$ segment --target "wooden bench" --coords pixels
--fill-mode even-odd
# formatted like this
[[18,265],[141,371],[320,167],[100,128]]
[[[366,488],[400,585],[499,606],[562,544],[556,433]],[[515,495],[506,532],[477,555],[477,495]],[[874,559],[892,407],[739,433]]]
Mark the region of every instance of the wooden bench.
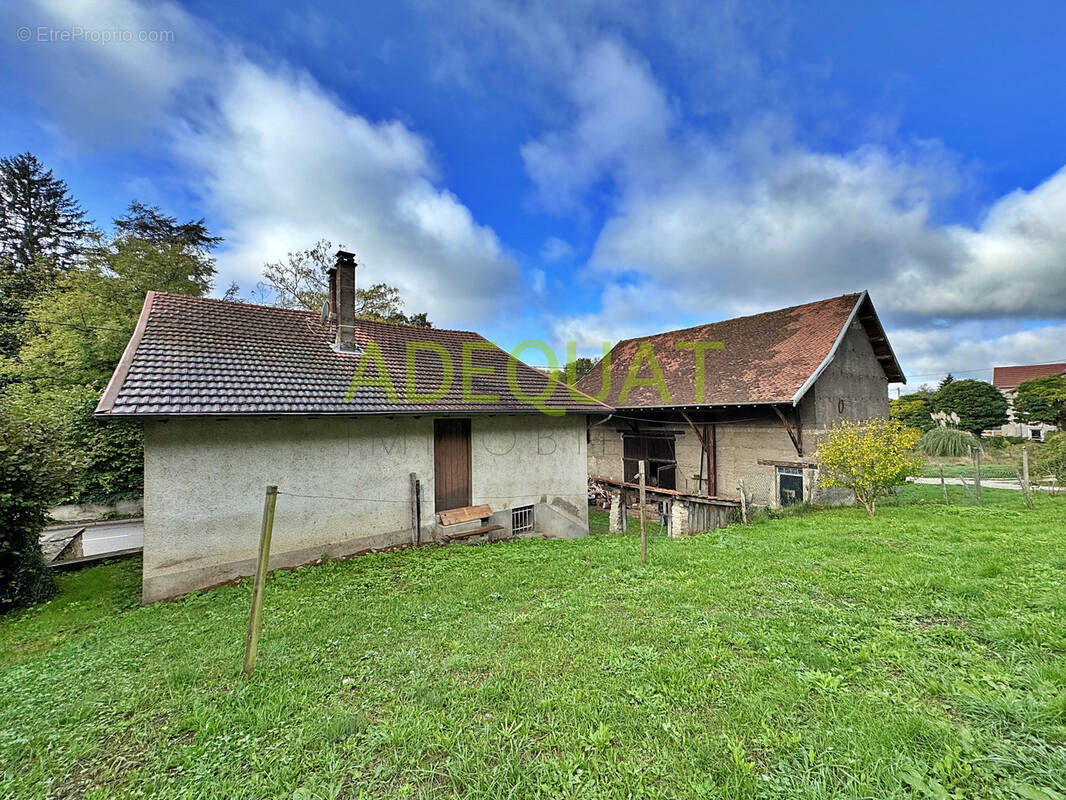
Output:
[[445,532],[444,541],[467,538],[475,536],[488,534],[496,531],[503,530],[503,526],[496,524],[488,524],[492,516],[491,506],[485,504],[441,511],[437,515],[441,525],[445,527],[466,523],[478,520],[482,523],[481,527],[470,530],[453,533]]

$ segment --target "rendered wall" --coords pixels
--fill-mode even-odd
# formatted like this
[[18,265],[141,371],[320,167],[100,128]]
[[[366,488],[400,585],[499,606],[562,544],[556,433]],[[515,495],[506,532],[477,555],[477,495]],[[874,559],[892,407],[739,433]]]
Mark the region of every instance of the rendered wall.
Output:
[[[277,484],[279,491],[271,551],[271,568],[298,566],[324,556],[337,557],[414,542],[409,473],[416,472],[423,485],[422,528],[424,543],[436,536],[433,502],[433,419],[429,417],[291,418],[172,419],[145,424],[145,511],[143,599],[147,603],[254,573],[265,487]],[[537,534],[575,536],[587,533],[585,416],[556,418],[536,414],[472,418],[472,502],[487,502],[509,528],[509,507],[536,504]]]

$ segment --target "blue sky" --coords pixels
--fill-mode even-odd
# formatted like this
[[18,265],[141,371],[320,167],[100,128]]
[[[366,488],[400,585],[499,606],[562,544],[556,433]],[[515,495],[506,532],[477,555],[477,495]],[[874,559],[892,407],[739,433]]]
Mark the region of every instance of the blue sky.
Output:
[[[1062,91],[1066,7],[1059,3],[686,3],[389,3],[140,4],[131,0],[37,0],[1,10],[0,151],[34,151],[68,182],[91,216],[103,224],[136,198],[183,217],[202,217],[227,240],[219,255],[219,290],[235,279],[249,293],[264,262],[325,237],[357,251],[363,281],[389,281],[440,325],[477,329],[507,346],[535,338],[593,353],[602,342],[869,288],[913,386],[943,371],[987,370],[994,364],[1066,359],[1066,95]],[[142,31],[166,31],[166,41],[140,41]],[[116,42],[91,40],[119,30]],[[75,32],[77,41],[48,40]]]

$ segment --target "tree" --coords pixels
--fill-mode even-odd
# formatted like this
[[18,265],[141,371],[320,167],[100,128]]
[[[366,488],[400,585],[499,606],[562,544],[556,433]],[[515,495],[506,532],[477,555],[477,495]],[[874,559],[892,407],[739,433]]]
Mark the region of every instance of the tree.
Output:
[[57,276],[72,267],[85,247],[89,244],[94,232],[84,213],[70,194],[65,183],[48,170],[29,152],[0,160],[0,357],[11,357],[23,345],[22,324],[32,301],[50,287]]
[[59,496],[65,475],[65,462],[57,453],[50,436],[45,429],[19,420],[0,408],[0,613],[42,602],[54,595],[56,589],[54,579],[44,560],[40,546],[40,534],[45,524],[47,507]]
[[938,384],[938,391],[944,388],[956,380],[953,375],[949,372]]
[[26,270],[41,261],[51,270],[66,271],[75,265],[93,230],[84,212],[71,195],[65,182],[57,177],[29,152],[0,159],[0,256],[5,256],[16,271]]
[[[333,265],[333,245],[327,240],[319,240],[311,248],[290,252],[285,260],[265,264],[262,285],[271,296],[273,304],[287,308],[299,308],[319,312],[328,295],[328,271]],[[356,291],[356,316],[360,318],[430,328],[432,324],[424,312],[408,316],[403,313],[403,301],[398,289],[383,282]]]
[[958,428],[979,435],[981,431],[1001,426],[1007,422],[1007,400],[999,390],[987,382],[969,379],[951,381],[936,393],[932,402],[934,411],[957,414],[960,419]]
[[133,203],[127,215],[116,220],[113,234],[84,253],[85,264],[71,271],[28,306],[28,318],[21,330],[24,342],[15,358],[5,360],[1,376],[14,384],[6,389],[4,403],[25,422],[44,426],[55,432],[54,448],[76,466],[65,492],[70,499],[102,502],[139,493],[143,474],[143,452],[140,428],[118,424],[102,425],[92,417],[95,405],[127,345],[149,289],[201,296],[209,291],[216,270],[210,253],[220,240],[208,233],[201,220],[181,224],[157,210]]
[[922,389],[915,392],[890,400],[890,418],[900,420],[904,425],[924,431],[933,428],[934,423],[931,417],[933,392],[927,389]]
[[921,472],[924,460],[913,451],[921,436],[920,431],[905,426],[897,420],[873,418],[863,423],[844,421],[831,428],[816,452],[821,471],[820,481],[823,488],[838,487],[851,489],[870,517],[875,515],[877,502],[891,487],[901,484],[909,477],[917,477]]
[[220,240],[209,235],[201,222],[178,224],[175,219],[134,203],[128,216],[117,219],[111,239],[87,251],[85,268],[73,270],[30,306],[27,338],[15,361],[4,370],[22,380],[30,380],[64,386],[87,385],[102,389],[118,362],[134,328],[148,290],[203,296],[210,290],[215,268],[210,252]]
[[1022,420],[1028,423],[1041,423],[1066,428],[1066,375],[1040,377],[1025,381],[1019,384],[1013,405],[1016,415]]

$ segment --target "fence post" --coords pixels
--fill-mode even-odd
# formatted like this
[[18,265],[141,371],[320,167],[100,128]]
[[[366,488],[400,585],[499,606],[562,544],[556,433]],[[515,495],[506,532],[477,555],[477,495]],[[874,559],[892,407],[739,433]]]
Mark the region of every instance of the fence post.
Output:
[[740,499],[742,519],[742,524],[747,525],[748,523],[747,510],[747,496],[744,478],[740,478],[738,486],[740,495]]
[[945,475],[944,470],[944,466],[941,464],[939,468],[941,488],[942,490],[942,499],[945,504],[949,503],[948,502],[948,494],[946,488]]
[[647,563],[647,538],[645,520],[645,504],[646,500],[645,485],[645,460],[639,461],[639,501],[640,507],[639,511],[641,546],[641,563]]
[[974,479],[975,495],[976,505],[981,506],[981,479],[980,475],[981,457],[981,451],[979,447],[973,448],[973,458],[975,474]]
[[1033,508],[1033,503],[1031,495],[1031,489],[1029,481],[1029,468],[1027,447],[1023,443],[1021,452],[1022,456],[1022,465],[1021,486],[1024,498],[1025,505],[1029,508]]
[[247,636],[243,671],[245,675],[251,675],[255,665],[265,583],[268,568],[270,545],[278,487],[273,485],[266,487],[258,560],[254,584],[251,611]]

